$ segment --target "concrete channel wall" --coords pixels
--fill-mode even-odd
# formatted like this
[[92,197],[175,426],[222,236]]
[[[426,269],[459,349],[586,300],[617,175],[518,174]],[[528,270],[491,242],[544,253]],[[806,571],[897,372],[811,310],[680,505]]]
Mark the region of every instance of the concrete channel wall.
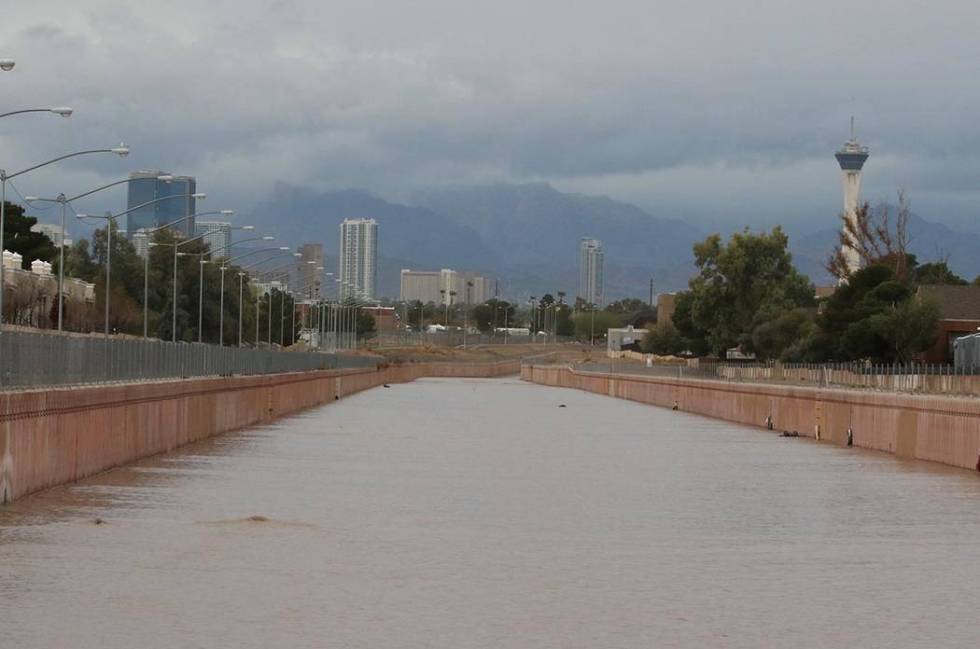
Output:
[[736,384],[722,381],[657,377],[579,371],[569,367],[523,365],[521,372],[522,379],[544,385],[573,388],[664,407],[677,406],[678,410],[763,428],[770,416],[775,431],[797,431],[800,435],[839,445],[847,444],[848,430],[852,431],[854,446],[888,452],[903,458],[927,460],[973,470],[980,470],[980,399],[878,392],[869,390],[786,386],[759,384]]
[[422,377],[460,377],[483,378],[518,374],[519,360],[492,363],[416,363],[368,369],[328,370],[257,376],[241,376],[75,387],[67,387],[0,393],[0,504],[45,488],[78,480],[96,473],[228,431],[262,423],[387,383],[407,382]]

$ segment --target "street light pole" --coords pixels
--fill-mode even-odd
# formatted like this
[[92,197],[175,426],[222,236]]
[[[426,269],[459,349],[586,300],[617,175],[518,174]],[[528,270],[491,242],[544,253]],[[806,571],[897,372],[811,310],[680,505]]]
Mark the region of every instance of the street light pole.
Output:
[[178,252],[178,244],[174,244],[173,275],[172,300],[173,304],[172,315],[172,342],[176,344],[176,325],[177,303],[177,264],[179,256],[183,256],[185,253]]
[[109,331],[110,297],[111,262],[113,219],[111,213],[107,211],[105,216],[106,220],[107,240],[106,269],[105,294],[104,296],[105,306],[105,313],[104,334],[107,342],[108,341]]
[[243,290],[243,278],[245,274],[244,272],[238,272],[239,280],[239,306],[238,329],[238,347],[242,348],[242,312]]
[[[260,252],[275,251],[290,251],[289,247],[285,246],[280,246],[254,250],[223,262],[226,265],[234,261]],[[259,316],[260,296],[256,296],[256,334],[255,343],[257,348],[259,345]],[[285,255],[279,254],[242,267],[241,270],[260,264],[264,264],[278,257]],[[241,330],[242,304],[241,289],[240,289],[239,312],[239,327]],[[271,312],[270,314],[270,347],[271,345]],[[294,256],[301,256],[301,253],[288,253]],[[270,296],[270,309],[271,307],[271,294]],[[240,273],[241,278],[244,273]]]
[[594,347],[595,343],[594,339],[595,323],[595,305],[591,303],[591,323],[590,342],[590,346]]
[[[185,256],[185,253],[179,253],[179,247],[205,238],[211,234],[206,232],[188,239],[174,242],[173,295],[172,336],[173,342],[176,342],[177,285],[177,256]],[[193,217],[219,213],[225,215],[232,215],[234,210],[222,210],[215,212],[211,212],[189,215],[169,224],[162,226],[151,231],[151,233],[163,228],[166,228]],[[200,285],[199,312],[199,342],[201,341],[201,337],[203,294],[203,265],[201,264],[199,281]],[[253,226],[243,226],[235,229],[253,229]]]
[[[221,289],[219,299],[219,346],[223,346],[223,316],[224,312],[223,308],[224,298],[224,273],[230,263],[248,256],[262,252],[266,252],[274,250],[289,250],[285,247],[270,247],[266,248],[260,248],[226,260],[222,264],[220,268],[221,276]],[[241,305],[241,297],[240,295],[239,306],[239,328],[241,331],[241,318],[242,314]],[[275,238],[270,236],[264,236],[261,240],[272,240]],[[234,244],[228,244],[218,249],[219,251],[229,247]],[[243,243],[247,241],[261,239],[257,238],[251,239],[235,243]],[[239,347],[241,344],[241,334],[239,331]]]
[[290,345],[291,347],[295,346],[295,326],[296,306],[295,299],[294,295],[291,295],[291,328]]
[[[223,347],[223,318],[224,312],[223,308],[224,296],[224,283],[226,266],[223,265],[219,268],[220,272],[219,305],[219,347]],[[239,347],[241,344],[241,321],[240,323],[241,307],[239,310]],[[239,301],[241,306],[241,290]]]
[[58,298],[58,308],[57,329],[59,332],[63,331],[64,261],[65,233],[66,229],[66,209],[68,200],[62,192],[54,199],[45,199],[29,196],[23,198],[25,202],[30,203],[35,201],[56,202],[60,204],[61,208],[61,238],[59,248]]
[[[200,281],[202,288],[202,293],[199,306],[199,314],[203,313],[203,265],[216,259],[215,253],[226,249],[230,249],[233,245],[259,240],[270,241],[275,238],[271,236],[264,236],[245,239],[241,241],[231,242],[209,252],[212,259],[207,260],[201,259],[201,276]],[[223,346],[223,313],[224,291],[224,273],[226,269],[225,264],[219,267],[221,276],[219,303],[219,346]],[[254,226],[241,226],[241,230],[249,230],[254,229]],[[203,322],[199,319],[199,332],[203,330]],[[241,341],[239,335],[239,347]]]
[[[67,199],[62,192],[56,199],[41,198],[29,196],[23,198],[28,203],[36,201],[47,202],[58,202],[62,204],[62,218],[61,222],[62,242],[62,249],[60,254],[59,289],[59,332],[62,328],[61,326],[63,306],[63,289],[64,243],[66,227],[65,218],[65,212],[66,204],[119,185],[126,184],[140,180],[145,180],[145,178],[128,178],[115,181],[87,191]],[[147,280],[148,266],[145,262],[144,267],[144,338],[147,338],[147,324],[146,301],[148,291]],[[169,182],[174,178],[170,175],[165,174],[157,176],[154,180]],[[128,148],[124,146],[111,151],[123,156],[128,155]],[[152,201],[133,208],[138,209],[152,203]],[[114,218],[118,218],[129,211],[118,214]]]
[[203,343],[203,302],[204,270],[204,266],[206,262],[203,255],[199,261],[199,288],[198,331],[198,344]]
[[[96,217],[106,219],[107,238],[108,244],[106,278],[106,317],[105,330],[108,337],[109,308],[110,296],[109,288],[111,269],[111,240],[113,220],[155,203],[176,198],[186,198],[190,197],[203,199],[207,196],[202,193],[184,193],[186,194],[173,195],[162,197],[145,202],[114,215],[107,211],[105,217]],[[124,181],[118,181],[78,196],[71,200],[97,192],[112,186],[138,179],[128,179]],[[155,229],[154,231],[168,227],[194,216],[189,215],[178,220]],[[147,302],[145,293],[144,298],[144,336],[146,333],[146,319]],[[84,214],[78,214],[77,218],[82,219],[89,218]],[[145,271],[149,268],[145,265]]]
[[[97,149],[80,151],[57,157],[10,174],[0,168],[0,253],[4,248],[5,210],[6,196],[6,187],[7,181],[40,168],[68,159],[84,155],[102,153],[112,153],[122,156],[128,155],[129,150],[124,143],[117,147],[105,149]],[[3,305],[4,267],[0,262],[0,333],[2,333],[3,313]],[[9,114],[19,114],[19,110]]]

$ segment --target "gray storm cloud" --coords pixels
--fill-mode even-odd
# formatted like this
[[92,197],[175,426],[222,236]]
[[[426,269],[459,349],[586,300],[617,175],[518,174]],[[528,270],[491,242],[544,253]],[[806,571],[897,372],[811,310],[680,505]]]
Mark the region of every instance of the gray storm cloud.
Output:
[[69,120],[29,118],[0,124],[0,165],[13,169],[68,149],[127,141],[134,149],[129,162],[89,159],[39,173],[18,184],[31,193],[70,192],[143,166],[196,174],[217,203],[248,206],[279,180],[319,187],[360,187],[391,195],[445,183],[547,180],[566,190],[606,193],[706,222],[806,222],[815,213],[834,214],[840,203],[832,152],[846,136],[847,118],[857,114],[860,134],[874,151],[866,173],[866,194],[884,197],[905,186],[927,217],[965,226],[976,222],[980,129],[977,125],[980,9],[972,2],[889,3],[871,2],[516,2],[261,2],[253,0],[153,3],[40,1],[4,7],[0,34],[0,54],[18,59],[16,71],[0,76],[4,108],[71,103],[78,113]]

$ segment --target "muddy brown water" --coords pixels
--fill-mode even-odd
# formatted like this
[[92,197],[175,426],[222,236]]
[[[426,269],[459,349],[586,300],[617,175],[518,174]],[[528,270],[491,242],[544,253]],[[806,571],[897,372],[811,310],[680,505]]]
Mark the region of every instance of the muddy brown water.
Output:
[[313,647],[578,648],[639,647],[973,647],[980,638],[980,477],[970,472],[830,446],[606,397],[503,380],[429,380],[373,390],[271,425],[232,433],[0,508],[0,648]]

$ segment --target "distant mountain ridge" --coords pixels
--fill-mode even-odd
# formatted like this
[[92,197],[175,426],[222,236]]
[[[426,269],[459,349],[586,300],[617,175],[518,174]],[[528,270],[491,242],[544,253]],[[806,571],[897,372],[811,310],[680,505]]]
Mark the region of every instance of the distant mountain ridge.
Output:
[[318,191],[279,182],[268,198],[251,210],[250,223],[277,233],[277,243],[293,246],[308,242],[323,243],[329,269],[336,267],[340,224],[344,218],[375,218],[379,224],[379,290],[384,296],[397,297],[400,267],[427,269],[452,268],[482,272],[500,279],[502,294],[515,298],[563,290],[572,298],[577,293],[579,240],[584,237],[598,237],[604,244],[607,300],[629,295],[646,295],[651,276],[658,292],[685,285],[691,269],[690,245],[704,234],[681,221],[657,218],[632,205],[601,197],[565,194],[545,184],[508,185],[430,190],[419,194],[408,204],[392,203],[362,190]]
[[[562,290],[572,299],[577,294],[579,241],[585,236],[602,240],[605,256],[605,296],[607,302],[624,296],[647,298],[651,277],[656,292],[683,289],[694,271],[692,246],[707,234],[684,221],[656,216],[636,206],[605,197],[560,192],[546,183],[492,185],[430,189],[417,192],[405,203],[390,202],[363,190],[350,189],[323,192],[281,183],[251,212],[250,223],[277,234],[277,244],[293,246],[309,242],[323,243],[329,271],[337,269],[339,225],[344,218],[375,218],[379,224],[379,292],[384,296],[398,298],[400,268],[431,270],[446,268],[476,271],[500,279],[501,294],[515,300]],[[923,263],[947,254],[952,268],[968,280],[980,273],[980,235],[959,232],[913,215],[910,226],[912,237],[911,249]],[[796,266],[820,285],[832,282],[822,265],[836,242],[836,228],[832,227],[789,240]]]
[[691,244],[705,235],[700,230],[682,221],[657,217],[633,205],[608,198],[563,193],[544,183],[518,185],[506,184],[426,190],[416,194],[410,202],[449,216],[478,233],[503,266],[510,283],[524,292],[565,291],[572,297],[577,292],[579,243],[583,237],[601,239],[604,253],[606,299],[610,300],[626,296],[647,296],[651,277],[657,292],[684,286],[692,270]]

